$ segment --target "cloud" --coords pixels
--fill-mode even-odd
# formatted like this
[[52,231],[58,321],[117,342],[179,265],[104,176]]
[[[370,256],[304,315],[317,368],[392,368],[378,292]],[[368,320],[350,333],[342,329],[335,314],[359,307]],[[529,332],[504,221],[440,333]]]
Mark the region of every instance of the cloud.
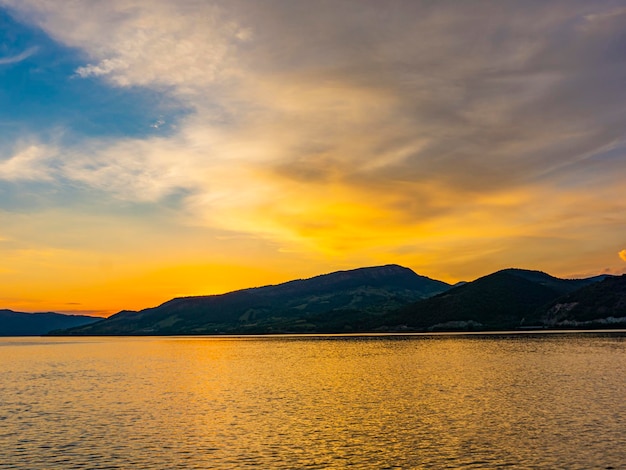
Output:
[[56,149],[38,144],[30,144],[22,147],[8,159],[0,160],[0,180],[17,181],[23,180],[38,181],[49,181],[53,179],[56,173],[53,162],[56,155]]
[[[58,148],[39,143],[37,152],[18,153],[0,164],[1,178],[72,181],[125,201],[158,204],[172,194],[184,194],[179,207],[195,223],[276,239],[284,249],[321,252],[326,254],[382,252],[400,246],[440,253],[451,252],[470,239],[481,253],[490,249],[479,240],[516,239],[509,244],[531,244],[532,237],[558,238],[593,217],[615,228],[614,214],[621,213],[626,195],[618,176],[626,171],[626,143],[623,137],[626,65],[620,58],[626,44],[610,2],[466,2],[351,2],[269,1],[265,2],[73,1],[70,8],[45,0],[0,0],[24,21],[36,24],[62,44],[80,49],[86,60],[75,72],[80,79],[99,78],[112,87],[144,87],[184,100],[193,110],[170,135],[137,139],[89,139]],[[581,230],[579,243],[602,238]]]
[[0,65],[8,65],[18,63],[32,56],[38,52],[38,48],[35,46],[29,48],[21,53],[13,56],[4,57],[0,57]]
[[626,249],[621,251],[618,254],[621,259],[625,261],[626,261]]
[[179,93],[196,92],[223,75],[227,75],[231,49],[248,40],[249,32],[239,26],[235,21],[224,18],[221,6],[207,2],[188,2],[174,3],[162,0],[128,2],[124,0],[114,0],[107,2],[74,1],[69,8],[58,8],[54,1],[19,1],[6,0],[2,2],[12,7],[18,16],[34,22],[57,40],[67,45],[82,49],[90,59],[90,63],[77,68],[76,72],[79,77],[101,76],[117,86],[134,86],[174,87]]

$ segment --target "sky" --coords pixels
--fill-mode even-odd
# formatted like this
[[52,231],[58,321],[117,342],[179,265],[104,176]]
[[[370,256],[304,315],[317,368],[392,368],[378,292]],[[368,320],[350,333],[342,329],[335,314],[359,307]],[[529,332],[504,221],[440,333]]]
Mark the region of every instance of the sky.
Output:
[[346,269],[394,263],[446,282],[468,281],[507,267],[538,269],[563,278],[626,272],[626,0],[562,1],[226,0],[0,0],[0,308],[102,315],[154,306],[176,296],[213,294]]

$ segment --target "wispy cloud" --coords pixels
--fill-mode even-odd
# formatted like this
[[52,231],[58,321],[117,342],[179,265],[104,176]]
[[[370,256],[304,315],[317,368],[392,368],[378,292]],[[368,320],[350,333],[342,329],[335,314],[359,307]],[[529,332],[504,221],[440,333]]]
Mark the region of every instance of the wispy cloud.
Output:
[[41,181],[47,181],[51,180],[57,175],[52,160],[56,154],[56,150],[49,146],[33,144],[23,146],[7,159],[0,160],[0,180],[18,181],[22,180]]
[[81,77],[100,76],[119,86],[136,86],[175,87],[178,93],[199,91],[229,71],[232,49],[249,39],[249,31],[239,26],[235,19],[225,17],[222,6],[208,2],[186,2],[176,3],[160,0],[152,2],[139,1],[130,3],[124,0],[114,0],[103,3],[95,3],[87,1],[74,1],[71,8],[60,8],[52,1],[39,2],[3,0],[5,4],[11,5],[18,14],[35,21],[55,38],[63,43],[82,49],[92,61],[77,69],[76,73]]
[[0,66],[13,64],[21,62],[27,59],[37,53],[39,47],[33,46],[20,53],[16,55],[10,56],[0,56]]

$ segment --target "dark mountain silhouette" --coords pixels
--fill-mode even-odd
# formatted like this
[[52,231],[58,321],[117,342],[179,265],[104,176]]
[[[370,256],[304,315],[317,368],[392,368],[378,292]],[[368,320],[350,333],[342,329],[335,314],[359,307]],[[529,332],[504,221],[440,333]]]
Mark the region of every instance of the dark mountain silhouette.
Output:
[[535,314],[546,325],[552,327],[626,327],[626,274],[618,277],[608,277],[599,282],[584,287],[554,301]]
[[42,335],[54,330],[65,328],[70,328],[88,324],[98,321],[99,318],[77,315],[66,315],[52,312],[38,313],[29,313],[17,312],[10,310],[0,310],[0,336],[23,336]]
[[171,300],[157,307],[135,312],[123,311],[107,319],[83,326],[52,333],[79,335],[136,335],[191,334],[339,333],[344,332],[490,330],[555,327],[583,325],[620,325],[618,318],[624,317],[624,277],[598,276],[586,279],[559,279],[543,272],[518,269],[505,269],[470,282],[453,286],[418,275],[409,269],[394,265],[389,265],[334,273],[277,285],[241,290],[220,295],[179,298]]
[[401,327],[418,330],[512,329],[528,326],[542,326],[541,318],[534,312],[544,305],[570,292],[600,281],[603,277],[584,279],[568,280],[556,278],[543,272],[518,269],[506,269],[451,289],[434,297],[406,306],[386,317],[383,324],[379,328],[397,329]]
[[[219,295],[178,298],[169,301],[157,307],[136,312],[124,311],[96,323],[62,332],[66,334],[104,335],[127,334],[206,334],[219,332],[242,333],[332,331],[339,327],[341,331],[352,329],[351,323],[362,324],[364,318],[377,317],[416,300],[437,294],[450,288],[449,284],[419,275],[409,269],[394,264],[332,273],[303,280],[296,280],[277,285],[241,290]],[[336,325],[336,317],[347,317],[350,322]]]

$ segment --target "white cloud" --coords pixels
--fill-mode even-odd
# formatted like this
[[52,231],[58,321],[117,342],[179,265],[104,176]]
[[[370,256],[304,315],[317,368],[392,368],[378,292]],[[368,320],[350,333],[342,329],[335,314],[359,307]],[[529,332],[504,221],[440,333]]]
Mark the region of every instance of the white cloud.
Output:
[[247,40],[252,34],[231,20],[224,18],[220,7],[208,2],[173,2],[166,0],[141,1],[113,0],[102,2],[79,0],[64,3],[61,8],[57,1],[23,0],[2,0],[23,16],[36,23],[56,39],[69,46],[80,48],[88,55],[91,62],[75,70],[80,77],[101,76],[120,86],[142,86],[175,87],[179,93],[197,91],[226,73],[229,66],[230,52],[238,44]]
[[39,49],[35,46],[29,48],[21,53],[13,56],[4,57],[0,57],[0,65],[7,65],[11,64],[18,63],[30,57],[35,54]]
[[76,72],[80,77],[84,78],[92,76],[99,76],[111,74],[113,72],[123,70],[128,68],[127,64],[120,60],[110,59],[104,59],[96,65],[92,65],[82,66],[77,68]]
[[15,181],[47,181],[52,180],[56,172],[53,166],[53,162],[58,151],[54,148],[39,144],[31,144],[25,146],[12,155],[10,158],[0,161],[0,179]]

